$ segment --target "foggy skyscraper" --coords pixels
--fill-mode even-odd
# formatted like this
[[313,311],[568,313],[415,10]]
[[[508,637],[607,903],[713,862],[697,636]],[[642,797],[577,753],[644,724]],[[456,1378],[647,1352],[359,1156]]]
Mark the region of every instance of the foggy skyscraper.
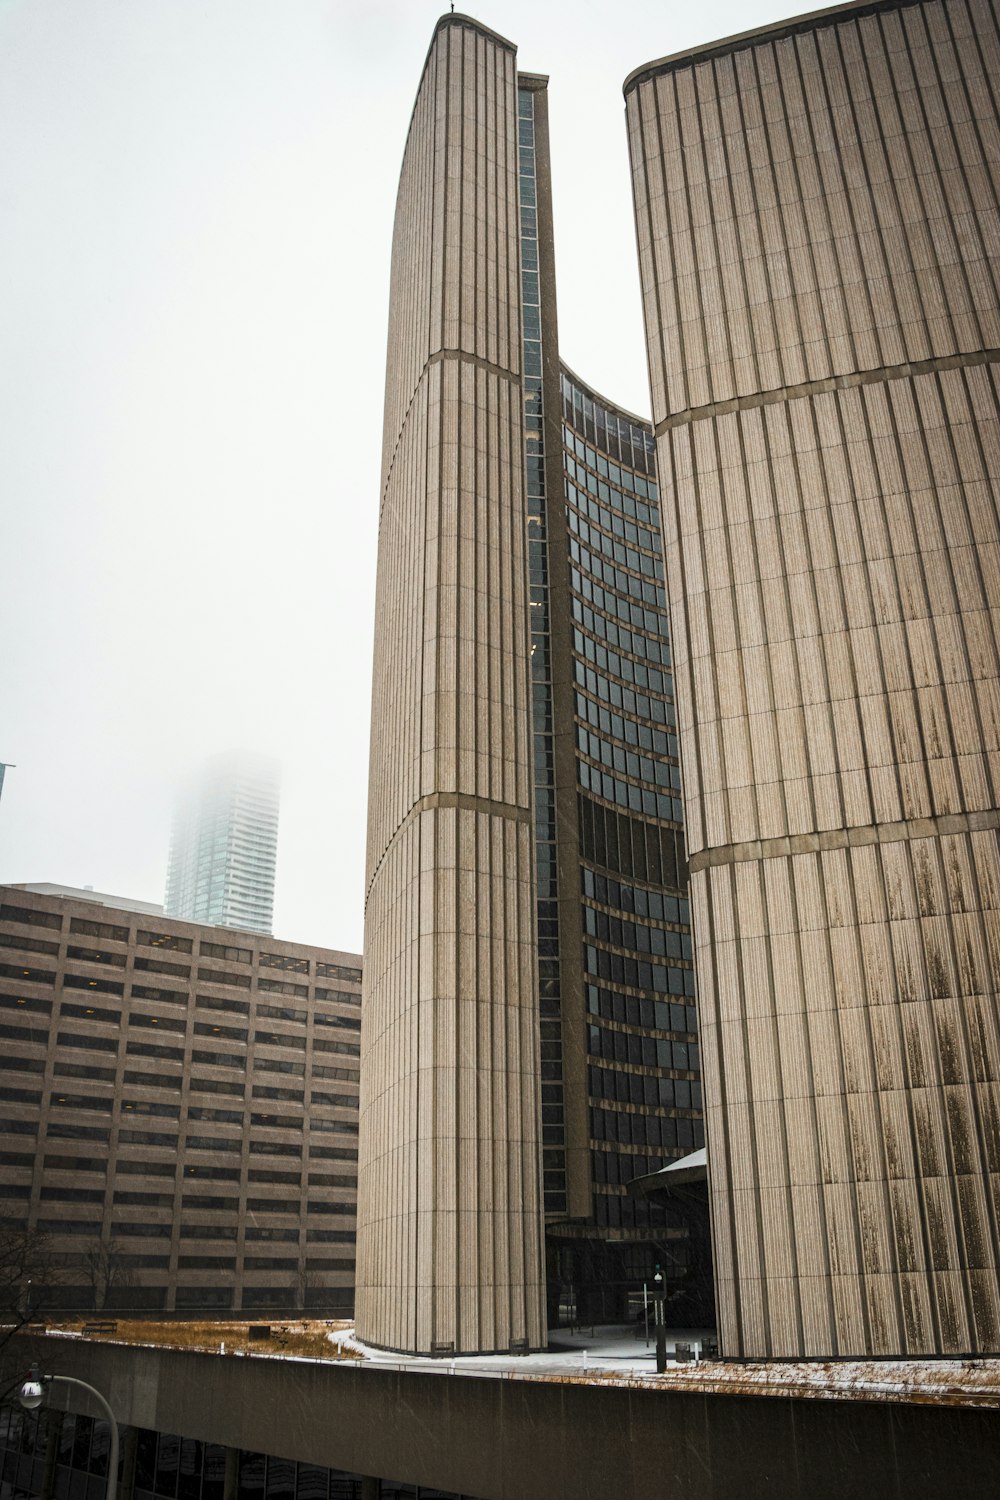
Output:
[[272,928],[279,803],[279,768],[277,762],[268,757],[237,751],[213,757],[187,783],[178,802],[171,841],[164,912],[175,917],[270,934]]

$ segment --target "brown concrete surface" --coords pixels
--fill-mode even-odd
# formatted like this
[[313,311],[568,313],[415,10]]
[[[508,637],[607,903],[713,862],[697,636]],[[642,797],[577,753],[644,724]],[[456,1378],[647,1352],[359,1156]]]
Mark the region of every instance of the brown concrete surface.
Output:
[[373,1343],[396,1349],[478,1351],[544,1343],[544,1283],[540,1170],[538,993],[534,909],[528,615],[520,370],[520,302],[516,172],[516,71],[513,47],[459,14],[438,23],[415,105],[400,181],[393,248],[376,607],[366,890],[356,1309],[359,1332]]
[[735,1358],[996,1353],[1000,1345],[997,915],[1000,907],[998,649],[998,269],[995,88],[1000,52],[996,12],[989,4],[880,2],[825,11],[645,67],[625,87],[664,525],[691,874],[720,1349]]

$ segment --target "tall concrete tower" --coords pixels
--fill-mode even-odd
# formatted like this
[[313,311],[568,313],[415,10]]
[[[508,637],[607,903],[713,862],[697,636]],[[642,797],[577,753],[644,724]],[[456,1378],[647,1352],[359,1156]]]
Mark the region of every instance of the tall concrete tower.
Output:
[[674,703],[653,436],[650,424],[597,394],[559,360],[546,77],[515,71],[513,48],[466,17],[447,15],[438,26],[418,96],[402,171],[393,261],[373,705],[358,1265],[358,1325],[367,1339],[401,1348],[490,1349],[540,1340],[543,1278],[548,1322],[625,1320],[661,1262],[675,1306],[702,1320],[707,1296],[676,1214],[628,1196],[628,1182],[702,1146],[699,1062]]
[[537,1348],[545,1341],[539,1125],[539,1044],[534,902],[529,650],[523,452],[516,131],[517,97],[514,47],[467,18],[454,14],[438,22],[410,125],[399,188],[393,249],[376,614],[365,937],[357,1298],[357,1332],[376,1345],[429,1352]]
[[1000,1015],[1000,758],[997,615],[1000,604],[1000,485],[997,108],[1000,50],[995,9],[981,0],[879,0],[820,12],[647,65],[625,83],[678,690],[721,1348],[742,1357],[995,1352],[1000,1346]]

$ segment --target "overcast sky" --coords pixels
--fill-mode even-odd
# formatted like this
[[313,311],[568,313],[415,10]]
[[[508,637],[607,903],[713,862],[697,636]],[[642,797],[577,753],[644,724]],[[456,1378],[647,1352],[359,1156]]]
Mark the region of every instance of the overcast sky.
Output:
[[[284,765],[275,930],[283,938],[361,949],[365,805],[378,483],[391,222],[405,130],[439,6],[400,0],[0,0],[0,760],[12,761],[0,810],[0,881],[51,881],[162,901],[174,785],[188,767],[215,750],[241,746],[278,755]],[[628,72],[649,60],[802,11],[803,4],[592,0],[492,0],[476,17],[518,44],[521,69],[549,74],[561,354],[578,374],[624,407],[649,412],[621,87]]]

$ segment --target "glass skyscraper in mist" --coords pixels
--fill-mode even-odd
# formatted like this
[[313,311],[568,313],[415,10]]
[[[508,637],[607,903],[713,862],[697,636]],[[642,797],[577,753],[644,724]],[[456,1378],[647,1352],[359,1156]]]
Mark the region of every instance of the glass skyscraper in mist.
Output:
[[236,750],[210,759],[184,786],[177,807],[171,841],[165,902],[166,915],[266,934],[272,930],[279,805],[279,765],[271,758]]

